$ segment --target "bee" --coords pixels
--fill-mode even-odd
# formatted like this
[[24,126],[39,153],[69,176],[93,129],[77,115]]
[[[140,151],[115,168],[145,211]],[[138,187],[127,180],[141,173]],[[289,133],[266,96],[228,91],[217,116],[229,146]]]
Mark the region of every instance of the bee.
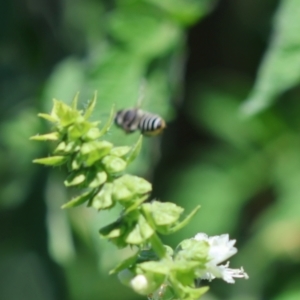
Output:
[[117,112],[115,118],[115,124],[120,127],[128,133],[136,132],[136,130],[140,130],[142,134],[150,136],[154,136],[159,134],[163,131],[166,126],[164,119],[158,115],[147,112],[142,110],[138,108],[131,108],[129,109],[124,109]]

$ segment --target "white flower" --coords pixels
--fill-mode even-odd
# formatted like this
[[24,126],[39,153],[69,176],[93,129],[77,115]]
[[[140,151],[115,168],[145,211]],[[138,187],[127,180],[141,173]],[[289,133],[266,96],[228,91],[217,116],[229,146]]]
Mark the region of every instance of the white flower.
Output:
[[142,294],[146,294],[148,293],[149,285],[148,280],[145,275],[140,274],[138,275],[136,275],[130,282],[131,287],[138,293]]
[[209,237],[204,233],[199,233],[193,238],[198,241],[203,241],[207,242],[209,246],[208,257],[208,261],[206,264],[206,268],[201,275],[201,279],[206,279],[210,281],[216,278],[221,278],[225,281],[229,283],[233,283],[235,282],[234,278],[243,278],[248,279],[248,275],[244,272],[243,268],[239,269],[232,269],[228,268],[229,262],[224,265],[218,265],[223,262],[232,256],[237,253],[237,248],[234,247],[236,240],[230,240],[228,234],[224,234],[219,236],[215,236]]
[[230,257],[237,253],[237,248],[233,247],[236,241],[234,240],[229,240],[229,236],[228,234],[224,234],[219,236],[215,236],[209,237],[205,234],[203,233],[199,233],[193,238],[199,241],[206,241],[209,245],[210,246],[209,251],[209,256],[210,262],[212,262],[216,264],[218,264],[226,260]]
[[234,277],[235,278],[243,278],[247,279],[250,277],[244,271],[242,267],[240,268],[242,269],[232,269],[228,268],[229,264],[229,262],[225,265],[221,265],[220,268],[222,272],[222,279],[227,282],[230,283],[235,283]]

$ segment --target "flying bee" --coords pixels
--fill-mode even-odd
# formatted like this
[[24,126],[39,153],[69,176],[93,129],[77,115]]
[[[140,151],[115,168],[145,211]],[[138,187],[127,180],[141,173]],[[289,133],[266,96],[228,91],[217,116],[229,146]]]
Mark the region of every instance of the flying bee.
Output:
[[158,115],[148,112],[144,111],[139,108],[144,97],[144,91],[147,83],[144,78],[141,83],[137,105],[135,108],[124,109],[117,112],[115,118],[115,124],[120,127],[128,133],[131,133],[140,130],[142,134],[150,136],[158,135],[163,131],[166,126],[164,119]]
[[165,120],[158,115],[148,112],[144,111],[138,108],[131,108],[129,109],[124,109],[117,112],[115,117],[115,121],[116,125],[120,127],[128,133],[131,133],[137,130],[140,130],[142,134],[150,136],[158,135],[163,131],[166,126]]

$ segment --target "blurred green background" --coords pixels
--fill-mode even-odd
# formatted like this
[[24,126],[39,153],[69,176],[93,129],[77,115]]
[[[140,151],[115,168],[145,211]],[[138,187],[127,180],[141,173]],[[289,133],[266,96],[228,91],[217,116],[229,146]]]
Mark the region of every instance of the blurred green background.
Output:
[[[106,121],[113,103],[118,109],[136,106],[141,80],[146,79],[145,97],[141,105],[143,109],[160,114],[168,121],[168,127],[161,137],[144,139],[142,152],[130,171],[145,177],[154,183],[153,197],[182,205],[189,213],[198,203],[203,207],[188,226],[173,236],[164,238],[164,242],[173,246],[183,239],[202,231],[212,235],[227,233],[237,241],[238,253],[231,261],[231,267],[243,266],[250,276],[250,280],[239,280],[232,286],[217,280],[209,284],[212,288],[203,300],[254,300],[259,299],[300,300],[300,22],[300,6],[298,0],[217,0],[12,0],[1,3],[0,20],[0,300],[21,300],[144,299],[120,284],[115,276],[109,276],[108,271],[127,255],[127,250],[118,250],[107,242],[99,239],[98,229],[118,216],[115,210],[99,214],[90,208],[80,207],[64,211],[59,208],[72,194],[63,185],[65,170],[32,165],[32,159],[45,156],[50,152],[51,145],[29,141],[30,136],[48,131],[50,126],[37,118],[37,112],[49,112],[54,98],[70,103],[76,92],[80,91],[81,107],[85,106],[96,89],[98,93],[97,107],[93,119]],[[118,145],[132,145],[139,134],[126,135],[114,126],[106,137]]]

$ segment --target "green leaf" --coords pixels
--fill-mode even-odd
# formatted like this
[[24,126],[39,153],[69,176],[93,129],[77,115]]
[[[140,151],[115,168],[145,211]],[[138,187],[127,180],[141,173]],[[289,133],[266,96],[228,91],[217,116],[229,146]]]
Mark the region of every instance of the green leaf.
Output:
[[52,166],[56,166],[64,164],[67,160],[67,157],[63,156],[52,156],[50,157],[37,159],[33,160],[33,163],[35,163],[47,165]]
[[65,152],[68,153],[70,153],[75,152],[80,150],[80,142],[78,141],[70,141],[72,142],[68,142],[65,148]]
[[78,91],[72,101],[71,106],[73,110],[77,110],[78,103],[79,93]]
[[180,217],[180,216],[184,209],[180,207],[173,203],[169,202],[152,201],[151,203],[147,203],[143,204],[143,209],[147,211],[147,212],[151,217],[155,225],[158,226],[171,225],[175,223]]
[[173,203],[167,202],[152,201],[151,203],[144,203],[142,206],[145,213],[151,221],[151,225],[155,227],[157,231],[163,234],[170,234],[175,232],[187,225],[188,223],[198,210],[200,206],[196,207],[189,216],[188,216],[182,221],[178,223],[176,222],[179,220],[180,216],[184,209],[178,206]]
[[101,161],[106,171],[110,174],[114,174],[119,173],[125,169],[127,165],[126,161],[116,156],[111,155],[107,155]]
[[114,181],[113,196],[113,198],[117,201],[127,201],[131,199],[136,196],[148,194],[152,189],[152,185],[147,181],[142,178],[139,177],[126,174],[120,177]]
[[118,157],[122,157],[129,153],[129,152],[131,149],[130,147],[126,146],[121,146],[119,147],[115,147],[111,150],[110,154]]
[[82,137],[89,131],[91,127],[91,123],[81,120],[77,119],[77,121],[72,125],[68,127],[68,140],[70,141],[77,140],[77,139]]
[[208,260],[208,256],[209,246],[207,242],[203,241],[198,241],[194,239],[186,239],[179,244],[175,256],[175,261],[194,261],[198,262],[198,268],[204,269],[206,264]]
[[96,104],[97,95],[97,91],[95,91],[93,98],[89,103],[85,111],[84,115],[84,119],[87,120],[89,119],[93,112]]
[[114,200],[117,201],[128,201],[133,199],[135,195],[123,182],[118,179],[117,179],[115,180],[114,181],[113,193],[112,195]]
[[57,147],[55,148],[54,153],[58,153],[69,154],[80,150],[80,145],[78,141],[73,141],[66,143],[65,141],[61,141],[63,142],[59,143]]
[[99,230],[100,235],[104,238],[109,239],[115,244],[119,247],[122,248],[128,246],[124,239],[126,235],[126,232],[132,228],[132,226],[128,227],[126,227],[130,225],[126,223],[123,218],[120,218],[120,219],[104,227]]
[[59,122],[61,126],[65,127],[75,122],[78,118],[82,118],[79,111],[75,110],[72,109],[72,108],[61,101],[59,101],[55,99],[53,99],[54,104],[51,112],[51,116],[59,121]]
[[106,141],[93,141],[85,143],[84,143],[81,148],[80,153],[84,156],[80,159],[88,166],[92,165],[97,161],[101,159],[110,152],[111,149],[113,145],[110,143]]
[[92,129],[91,127],[83,137],[84,140],[87,141],[92,141],[98,139],[100,136],[101,138],[101,133],[99,129],[100,128],[94,127],[92,127]]
[[143,136],[141,134],[138,140],[135,145],[131,148],[131,150],[129,154],[126,158],[126,160],[128,164],[132,162],[137,157],[140,152],[141,149]]
[[50,140],[55,141],[59,139],[59,133],[57,132],[54,132],[50,133],[42,135],[38,135],[30,137],[30,140],[45,141]]
[[123,44],[128,48],[130,52],[142,57],[151,58],[165,54],[176,47],[181,38],[182,32],[175,22],[173,22],[167,18],[163,18],[159,11],[151,9],[151,7],[145,3],[139,2],[113,11],[110,15],[108,26],[109,31],[112,36]]
[[173,263],[173,265],[172,269],[170,273],[169,281],[174,288],[178,297],[181,299],[196,299],[198,298],[193,298],[193,295],[197,289],[190,287],[195,286],[194,280],[195,281],[196,276],[194,271],[198,269],[198,262],[180,260],[182,261],[177,261]]
[[121,217],[115,222],[106,226],[100,230],[100,234],[104,237],[112,240],[116,245],[120,247],[124,247],[130,245],[139,245],[147,243],[149,239],[155,233],[151,226],[148,223],[142,214],[138,211],[133,211],[131,213]]
[[128,244],[137,245],[144,243],[146,243],[149,238],[154,234],[154,230],[152,228],[148,223],[144,217],[144,216],[140,214],[138,218],[138,222],[137,223],[131,231],[126,238],[126,241]]
[[202,296],[209,291],[209,287],[207,286],[205,287],[203,287],[194,289],[190,288],[191,290],[190,294],[192,294],[193,299],[198,299]]
[[[176,295],[175,299],[185,299],[190,300],[199,299],[195,296],[202,294],[208,290],[206,288],[202,290],[198,288],[191,288],[191,286],[194,286],[195,272],[198,266],[198,262],[186,261],[178,261],[174,262],[168,259],[163,259],[159,261],[150,261],[138,264],[136,270],[137,268],[137,273],[145,274],[144,275],[155,280],[161,280],[160,285],[164,282],[168,282],[170,289],[166,294],[163,288],[160,288],[159,299],[170,299],[165,297],[169,292],[169,295]],[[154,276],[158,274],[158,277]]]
[[187,225],[197,212],[200,208],[200,205],[198,205],[184,220],[172,227],[168,230],[168,233],[171,234],[181,229]]
[[53,123],[58,122],[58,119],[55,117],[48,114],[43,113],[39,113],[38,116],[47,120]]
[[273,31],[273,36],[269,47],[261,64],[255,84],[252,91],[247,99],[242,106],[242,112],[246,115],[254,115],[269,107],[283,92],[299,84],[300,80],[300,36],[298,33],[300,30],[300,21],[299,23],[300,8],[298,0],[284,0],[286,1],[281,1],[275,19],[275,23]]
[[135,199],[134,200],[130,206],[126,208],[125,212],[124,210],[124,215],[125,215],[137,209],[142,203],[148,199],[148,195],[142,197],[141,198]]
[[110,274],[115,274],[129,267],[134,264],[137,260],[139,253],[138,251],[137,253],[130,257],[124,260],[120,263],[113,269],[108,273]]
[[209,290],[209,287],[193,288],[189,286],[193,284],[188,285],[182,284],[182,279],[184,279],[183,276],[179,276],[179,278],[173,279],[172,277],[172,285],[175,289],[176,287],[176,299],[180,299],[191,300],[198,299]]
[[89,200],[92,196],[94,192],[94,190],[92,190],[84,193],[74,198],[65,204],[61,207],[62,209],[74,207],[78,206]]
[[72,173],[68,178],[68,179],[64,181],[65,186],[67,187],[71,186],[78,185],[84,182],[86,178],[86,175],[83,173],[75,174],[77,173]]
[[79,153],[77,153],[73,159],[70,165],[71,165],[71,169],[73,170],[77,170],[81,167],[82,163],[82,159]]
[[113,122],[115,113],[114,114],[114,110],[115,112],[114,105],[111,110],[109,118],[107,122],[100,131],[100,136],[102,136],[108,132]]
[[162,260],[158,261],[149,261],[141,263],[137,266],[140,268],[144,271],[146,272],[155,273],[166,275],[170,275],[169,274],[173,265],[172,261],[166,260]]
[[106,172],[102,171],[98,172],[97,172],[95,176],[93,178],[88,184],[88,187],[93,188],[99,187],[100,186],[104,183],[105,183],[107,179],[107,175]]
[[188,287],[186,288],[189,290],[189,294],[190,294],[192,299],[198,299],[206,293],[208,292],[209,288],[207,285],[206,287],[196,288],[195,289]]
[[67,145],[65,141],[63,141],[59,143],[53,152],[54,153],[56,154],[59,153],[57,154],[61,153],[65,153],[66,145]]
[[105,238],[117,238],[121,236],[122,232],[124,232],[125,231],[120,229],[122,228],[120,226],[122,222],[121,220],[118,220],[106,226],[102,227],[99,231],[100,235],[104,237]]
[[158,0],[146,0],[146,2],[152,3],[156,5],[164,10],[170,15],[178,22],[183,25],[190,25],[196,22],[200,18],[207,14],[213,7],[216,1],[208,0],[166,0],[162,1]]
[[89,206],[93,206],[94,208],[98,210],[111,208],[114,204],[111,194],[112,194],[112,190],[113,184],[111,183],[105,183],[103,187],[101,189],[93,198],[89,204]]

